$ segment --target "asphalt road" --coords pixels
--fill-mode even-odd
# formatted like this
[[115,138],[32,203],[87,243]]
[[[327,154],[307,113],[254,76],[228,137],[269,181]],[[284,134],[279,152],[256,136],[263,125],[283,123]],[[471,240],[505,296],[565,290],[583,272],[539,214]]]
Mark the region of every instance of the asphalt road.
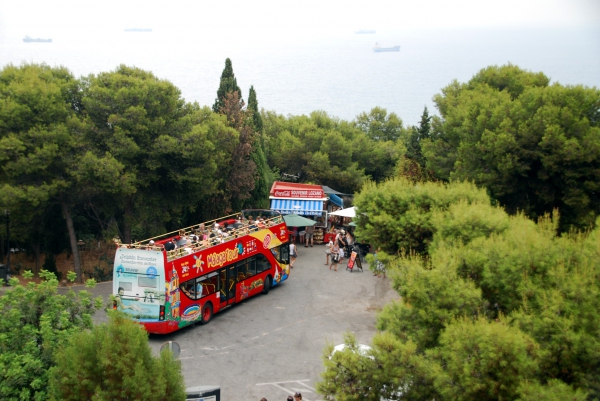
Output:
[[[301,392],[305,401],[321,400],[315,389],[315,383],[319,381],[323,368],[322,355],[327,342],[336,345],[343,342],[344,333],[353,332],[359,343],[369,344],[375,333],[375,315],[385,304],[398,297],[387,279],[374,277],[365,263],[363,272],[350,272],[340,265],[336,273],[325,265],[324,246],[310,248],[298,247],[299,256],[287,281],[271,290],[269,294],[256,296],[214,315],[209,324],[191,326],[169,335],[150,335],[149,343],[156,355],[164,342],[173,341],[181,346],[180,358],[186,386],[216,385],[221,387],[222,401],[257,400],[266,397],[268,401],[286,400],[287,396],[297,391]],[[112,290],[112,283],[99,283],[93,292],[107,299]],[[106,321],[105,312],[98,312],[94,317],[96,322]]]

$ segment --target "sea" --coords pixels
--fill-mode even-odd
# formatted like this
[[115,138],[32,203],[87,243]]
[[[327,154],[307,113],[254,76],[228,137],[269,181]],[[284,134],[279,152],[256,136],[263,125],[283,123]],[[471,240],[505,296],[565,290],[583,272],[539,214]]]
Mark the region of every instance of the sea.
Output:
[[[466,82],[484,67],[511,63],[529,71],[542,72],[554,83],[600,88],[600,29],[479,29],[413,30],[385,30],[370,34],[358,34],[352,31],[320,36],[299,34],[281,39],[276,34],[257,37],[243,37],[221,39],[217,36],[188,32],[184,35],[170,30],[153,29],[149,32],[127,32],[123,29],[98,32],[63,32],[52,37],[53,43],[24,43],[21,36],[0,36],[0,68],[10,64],[19,65],[24,62],[66,66],[76,77],[114,70],[120,64],[142,68],[176,85],[186,101],[212,106],[226,58],[231,58],[237,82],[245,99],[252,84],[256,92],[260,108],[283,115],[307,115],[319,109],[336,118],[349,121],[375,107],[381,107],[398,115],[406,125],[417,125],[425,106],[431,114],[438,114],[432,98],[454,80]],[[400,46],[400,52],[373,52],[376,42],[383,47]]]

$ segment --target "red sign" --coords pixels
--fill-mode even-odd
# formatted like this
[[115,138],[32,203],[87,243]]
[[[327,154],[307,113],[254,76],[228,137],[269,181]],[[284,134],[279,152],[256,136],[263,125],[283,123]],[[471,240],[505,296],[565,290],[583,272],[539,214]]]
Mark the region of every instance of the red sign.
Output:
[[317,185],[303,184],[297,184],[281,182],[275,182],[272,187],[271,192],[271,196],[279,198],[296,198],[319,199],[324,198],[324,192],[321,186]]

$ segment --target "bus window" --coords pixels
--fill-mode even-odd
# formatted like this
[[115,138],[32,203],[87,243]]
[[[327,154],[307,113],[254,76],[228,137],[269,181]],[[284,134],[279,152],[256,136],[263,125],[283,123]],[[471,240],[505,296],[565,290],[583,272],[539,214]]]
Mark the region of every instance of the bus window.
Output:
[[132,291],[132,283],[130,282],[119,282],[118,288],[123,288],[123,290],[128,292]]
[[198,299],[202,297],[214,294],[218,288],[218,274],[215,272],[205,276],[201,277],[197,279],[196,284],[196,294]]
[[247,275],[247,263],[249,262],[249,258],[236,264],[236,274],[237,282],[241,282],[242,281],[246,278],[250,276]]
[[[257,272],[257,260],[256,258],[252,258],[248,261],[247,270],[247,277],[249,277],[254,276]],[[262,257],[264,258],[264,256],[260,254],[256,256],[259,258]]]
[[141,287],[157,288],[157,278],[156,276],[150,277],[138,276],[138,286]]
[[267,270],[271,267],[269,262],[264,255],[260,254],[258,254],[256,260],[256,265],[257,273],[259,273]]
[[289,244],[285,243],[287,244],[283,244],[276,248],[272,248],[271,250],[276,259],[281,263],[288,264],[289,264],[290,260],[289,253]]
[[197,299],[196,294],[195,278],[187,281],[180,284],[180,288],[185,295],[189,298],[194,300]]

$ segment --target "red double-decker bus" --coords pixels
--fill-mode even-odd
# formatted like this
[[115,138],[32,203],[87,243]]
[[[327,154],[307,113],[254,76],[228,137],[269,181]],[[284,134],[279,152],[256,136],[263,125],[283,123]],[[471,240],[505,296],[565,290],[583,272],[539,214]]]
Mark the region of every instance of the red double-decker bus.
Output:
[[239,213],[131,244],[119,244],[115,257],[113,279],[114,308],[123,311],[142,324],[149,333],[166,334],[197,322],[205,324],[210,321],[214,313],[259,293],[267,294],[271,288],[284,282],[289,276],[289,232],[280,213],[268,210],[246,210]]

